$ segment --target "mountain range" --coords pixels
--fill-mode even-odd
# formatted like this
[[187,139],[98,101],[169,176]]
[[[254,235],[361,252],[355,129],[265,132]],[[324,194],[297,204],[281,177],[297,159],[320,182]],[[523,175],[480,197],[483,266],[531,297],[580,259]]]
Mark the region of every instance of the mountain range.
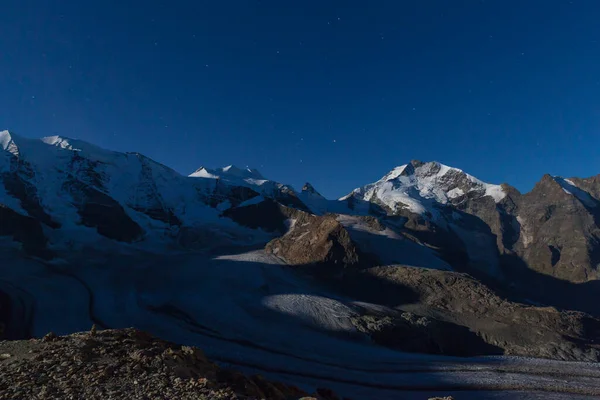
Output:
[[[4,338],[15,339],[44,336],[49,330],[65,334],[87,329],[93,322],[104,328],[136,327],[170,340],[201,345],[218,361],[282,372],[286,356],[295,358],[298,370],[318,365],[322,374],[330,374],[331,362],[346,363],[349,368],[416,357],[513,355],[569,361],[600,361],[600,284],[600,175],[589,178],[568,178],[546,175],[526,194],[507,184],[488,184],[458,169],[435,162],[410,161],[335,201],[324,198],[309,182],[298,192],[292,186],[266,179],[258,170],[231,166],[214,169],[201,167],[187,177],[138,153],[119,153],[77,140],[55,136],[32,140],[4,131],[0,133],[0,289],[0,321]],[[360,355],[344,361],[350,351]]]

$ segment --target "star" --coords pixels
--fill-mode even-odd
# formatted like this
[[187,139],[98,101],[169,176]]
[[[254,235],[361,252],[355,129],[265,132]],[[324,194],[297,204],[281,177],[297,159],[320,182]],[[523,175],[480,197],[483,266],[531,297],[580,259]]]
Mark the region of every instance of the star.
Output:
[[333,143],[336,143],[336,140],[334,138]]

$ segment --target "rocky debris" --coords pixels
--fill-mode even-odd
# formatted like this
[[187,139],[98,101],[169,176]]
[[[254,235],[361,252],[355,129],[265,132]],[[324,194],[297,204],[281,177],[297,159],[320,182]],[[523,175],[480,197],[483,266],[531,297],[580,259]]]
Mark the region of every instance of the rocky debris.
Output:
[[409,312],[403,312],[398,315],[391,316],[371,315],[365,315],[353,318],[352,321],[358,331],[368,334],[375,343],[401,351],[456,356],[472,356],[498,354],[503,354],[502,349],[487,343],[466,327],[451,323],[417,315]]
[[[412,342],[417,351],[443,348],[445,336],[457,338],[458,345],[446,349],[460,355],[485,354],[497,354],[499,348],[503,354],[565,360],[600,361],[600,346],[595,340],[600,334],[600,320],[580,312],[570,311],[560,311],[552,307],[540,307],[521,304],[502,297],[480,282],[465,274],[453,272],[396,266],[372,268],[358,273],[353,279],[363,283],[362,288],[371,292],[367,300],[430,318],[423,321],[410,322],[410,318],[393,316],[361,321],[359,325],[381,343],[393,347],[408,346],[393,339],[398,334],[413,338],[420,333],[427,331],[426,336]],[[469,332],[459,329],[457,325],[468,328]],[[362,294],[355,292],[359,299]],[[469,340],[474,344],[469,348]]]
[[[307,398],[308,394],[295,387],[268,381],[260,376],[246,376],[240,373],[220,368],[208,360],[200,349],[187,346],[180,346],[161,340],[135,329],[123,329],[80,333],[62,337],[49,334],[41,340],[15,341],[4,341],[0,343],[0,398],[13,400],[38,399],[165,399],[228,399],[266,399],[281,400]],[[322,389],[312,398],[326,400],[338,399],[333,393]]]

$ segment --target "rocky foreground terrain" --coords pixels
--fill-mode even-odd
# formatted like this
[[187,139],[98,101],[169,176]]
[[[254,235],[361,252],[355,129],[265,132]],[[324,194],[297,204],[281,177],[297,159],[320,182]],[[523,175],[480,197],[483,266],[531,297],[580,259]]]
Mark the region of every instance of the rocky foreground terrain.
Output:
[[139,399],[226,400],[243,399],[250,400],[267,399],[271,400],[312,399],[334,400],[339,398],[328,389],[320,389],[312,396],[295,387],[275,382],[270,382],[258,375],[250,376],[221,368],[207,359],[202,351],[195,347],[181,346],[161,340],[135,329],[96,331],[94,327],[90,332],[79,333],[60,337],[50,333],[40,340],[14,341],[0,342],[0,398],[17,400],[34,399]]

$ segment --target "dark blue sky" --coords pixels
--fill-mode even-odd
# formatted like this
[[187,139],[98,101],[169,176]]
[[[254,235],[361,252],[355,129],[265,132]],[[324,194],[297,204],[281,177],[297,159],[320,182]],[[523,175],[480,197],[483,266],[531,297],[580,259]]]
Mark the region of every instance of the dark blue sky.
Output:
[[215,167],[230,164],[255,166],[268,177],[300,187],[306,179],[328,197],[341,196],[357,186],[374,181],[391,169],[412,159],[437,160],[494,183],[509,182],[525,192],[544,174],[588,176],[600,173],[600,2],[595,0],[351,1],[101,1],[6,1],[0,13],[0,127],[31,138],[56,134],[83,139],[117,151],[139,151],[187,175],[201,165]]

